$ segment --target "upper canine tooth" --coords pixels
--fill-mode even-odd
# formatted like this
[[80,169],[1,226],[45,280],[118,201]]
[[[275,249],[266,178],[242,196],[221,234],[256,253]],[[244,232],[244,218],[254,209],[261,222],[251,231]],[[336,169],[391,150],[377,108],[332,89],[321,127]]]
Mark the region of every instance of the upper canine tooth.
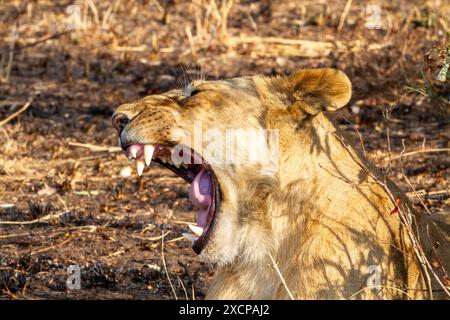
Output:
[[196,235],[201,236],[203,233],[203,228],[193,225],[189,225],[189,227]]
[[193,234],[187,233],[183,233],[182,236],[187,239],[191,241],[193,245],[193,243],[199,238],[197,237]]
[[144,155],[145,163],[148,167],[150,165],[152,160],[153,154],[155,149],[154,146],[148,144],[144,146]]
[[145,165],[144,161],[142,160],[136,160],[137,172],[139,176],[141,176],[143,172]]

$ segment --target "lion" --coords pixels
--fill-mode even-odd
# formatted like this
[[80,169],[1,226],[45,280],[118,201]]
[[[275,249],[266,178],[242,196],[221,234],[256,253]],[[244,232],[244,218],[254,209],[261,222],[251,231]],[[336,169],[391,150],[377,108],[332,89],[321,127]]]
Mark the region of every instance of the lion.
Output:
[[[447,233],[438,230],[423,217],[409,209],[407,199],[364,158],[338,131],[326,115],[345,106],[350,100],[352,92],[350,79],[342,72],[331,68],[301,70],[289,76],[268,77],[259,75],[214,81],[196,80],[182,88],[148,96],[135,102],[119,106],[113,116],[113,123],[119,133],[120,144],[129,159],[135,159],[139,176],[152,161],[165,166],[191,184],[189,198],[197,210],[196,223],[185,237],[192,241],[194,251],[215,267],[216,273],[206,295],[206,299],[422,299],[436,297],[440,292],[435,283],[436,279],[426,271],[426,263],[418,257],[411,235],[417,229],[408,227],[408,220],[416,226],[425,248],[425,253],[430,258],[432,253],[449,254]],[[434,235],[442,237],[435,241]]]

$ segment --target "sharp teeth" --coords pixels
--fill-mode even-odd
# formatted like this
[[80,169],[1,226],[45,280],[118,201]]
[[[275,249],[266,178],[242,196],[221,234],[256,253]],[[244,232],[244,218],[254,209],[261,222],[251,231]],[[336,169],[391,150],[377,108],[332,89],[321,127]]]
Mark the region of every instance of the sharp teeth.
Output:
[[189,227],[197,236],[201,236],[203,233],[203,228],[193,225],[189,225]]
[[182,163],[174,163],[174,167],[175,166],[178,168],[180,168],[181,164]]
[[137,172],[139,176],[141,176],[143,172],[145,165],[144,161],[142,160],[136,160]]
[[130,150],[131,158],[134,159],[137,157],[137,149],[132,146]]
[[188,240],[189,240],[193,243],[192,244],[194,244],[194,242],[199,238],[197,237],[193,234],[187,233],[183,233],[182,236]]
[[144,148],[144,155],[145,163],[148,167],[150,165],[152,160],[153,154],[155,149],[154,146],[150,145],[145,145]]

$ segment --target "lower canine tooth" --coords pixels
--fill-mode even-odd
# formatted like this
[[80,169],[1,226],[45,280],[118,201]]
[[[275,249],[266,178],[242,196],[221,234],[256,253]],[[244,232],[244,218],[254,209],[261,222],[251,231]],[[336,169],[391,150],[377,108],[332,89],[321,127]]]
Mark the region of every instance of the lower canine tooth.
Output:
[[136,161],[137,171],[138,175],[141,176],[143,172],[145,165],[144,161],[142,160],[138,160]]
[[193,225],[189,225],[189,227],[197,236],[201,236],[203,233],[203,228]]
[[193,243],[199,238],[197,237],[193,234],[187,233],[183,233],[182,236],[188,240],[189,240]]

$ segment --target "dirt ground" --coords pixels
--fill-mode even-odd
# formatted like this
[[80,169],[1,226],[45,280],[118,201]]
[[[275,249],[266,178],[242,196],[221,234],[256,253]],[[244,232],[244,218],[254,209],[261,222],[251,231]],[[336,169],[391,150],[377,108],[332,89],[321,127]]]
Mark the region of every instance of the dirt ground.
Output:
[[[0,6],[0,122],[31,101],[27,109],[0,126],[0,299],[170,299],[203,299],[215,269],[201,262],[181,235],[195,218],[188,196],[188,185],[173,174],[155,165],[139,179],[134,171],[130,177],[122,176],[130,164],[122,152],[117,152],[117,135],[111,124],[111,114],[117,106],[146,95],[171,89],[201,76],[213,79],[262,73],[268,75],[290,73],[299,68],[328,66],[345,70],[354,84],[354,95],[349,105],[331,116],[338,127],[352,135],[360,148],[408,194],[419,211],[426,212],[417,194],[432,213],[444,217],[450,214],[449,157],[450,126],[448,116],[450,93],[449,82],[434,81],[434,76],[443,62],[438,50],[448,41],[450,6],[444,1],[382,1],[353,4],[345,11],[346,1],[240,1],[233,4],[226,20],[222,1],[119,1],[14,1],[2,0]],[[81,289],[68,290],[66,267],[77,264],[81,270]],[[309,44],[289,43],[282,39],[311,40]],[[397,157],[405,147],[402,161]]]

